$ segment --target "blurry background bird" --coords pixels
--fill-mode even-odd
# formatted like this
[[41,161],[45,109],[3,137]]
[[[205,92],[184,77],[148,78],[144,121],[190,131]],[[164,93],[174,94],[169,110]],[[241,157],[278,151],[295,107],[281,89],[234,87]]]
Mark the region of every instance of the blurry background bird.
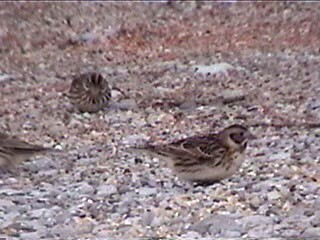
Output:
[[50,151],[55,151],[55,149],[48,148],[38,145],[31,144],[25,141],[24,141],[12,136],[10,136],[4,133],[0,133],[0,169],[8,169],[15,166],[20,163],[38,154],[44,153]]
[[84,73],[77,76],[73,79],[69,92],[69,96],[71,103],[75,105],[80,111],[93,113],[98,111],[108,106],[111,98],[111,90],[107,81],[100,73],[96,72],[87,72],[89,73]]
[[201,136],[194,136],[163,145],[149,145],[133,148],[134,150],[152,157],[155,157],[166,160],[169,164],[169,166],[180,178],[194,182],[209,184],[229,177],[235,173],[240,167],[245,159],[245,150],[249,139],[253,139],[257,138],[245,127],[240,125],[232,125],[217,133]]

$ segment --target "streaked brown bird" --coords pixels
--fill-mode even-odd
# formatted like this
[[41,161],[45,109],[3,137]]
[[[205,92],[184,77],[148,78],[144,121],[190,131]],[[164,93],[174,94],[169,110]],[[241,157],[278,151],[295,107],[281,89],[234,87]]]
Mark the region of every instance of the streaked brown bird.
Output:
[[54,149],[48,148],[42,146],[31,144],[25,141],[24,141],[12,136],[10,136],[4,133],[0,133],[0,169],[10,168],[15,166],[20,163],[36,155],[49,151],[55,151]]
[[236,173],[245,159],[245,151],[249,139],[257,139],[246,127],[239,125],[232,125],[217,133],[201,136],[194,136],[163,145],[150,145],[134,148],[137,152],[145,153],[150,156],[165,160],[169,163],[169,167],[181,178],[185,180],[206,184],[209,184],[229,177]]
[[87,72],[89,73],[84,73],[77,76],[73,79],[69,92],[69,98],[72,104],[76,106],[81,112],[87,112],[92,113],[97,112],[102,109],[108,106],[111,98],[111,90],[107,81],[100,73],[96,72]]

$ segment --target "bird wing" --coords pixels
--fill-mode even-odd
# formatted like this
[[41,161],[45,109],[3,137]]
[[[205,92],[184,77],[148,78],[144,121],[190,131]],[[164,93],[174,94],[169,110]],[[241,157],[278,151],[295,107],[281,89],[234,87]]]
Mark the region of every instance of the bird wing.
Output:
[[38,145],[28,143],[22,140],[12,137],[9,136],[3,133],[0,133],[0,145],[2,149],[6,149],[7,151],[14,152],[29,153],[45,151],[50,150],[50,148],[43,147]]
[[153,150],[160,154],[182,159],[197,159],[202,162],[209,161],[214,161],[217,157],[225,154],[227,149],[221,144],[219,139],[216,134],[209,134],[211,135],[200,136],[196,136],[187,138],[180,140],[164,145],[153,146]]

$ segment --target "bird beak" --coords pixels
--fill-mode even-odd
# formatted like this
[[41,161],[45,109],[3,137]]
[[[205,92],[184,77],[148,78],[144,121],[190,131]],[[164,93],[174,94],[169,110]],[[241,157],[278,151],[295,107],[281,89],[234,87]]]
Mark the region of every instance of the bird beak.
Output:
[[253,134],[249,132],[247,136],[248,139],[253,140],[257,139],[257,137]]

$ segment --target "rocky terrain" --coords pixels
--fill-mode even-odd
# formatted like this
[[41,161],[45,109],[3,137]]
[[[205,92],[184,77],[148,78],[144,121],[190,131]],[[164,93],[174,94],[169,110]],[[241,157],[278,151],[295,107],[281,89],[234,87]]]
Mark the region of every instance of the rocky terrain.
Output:
[[[103,3],[99,2],[57,3],[0,3],[0,117],[0,129],[30,142],[56,148],[62,151],[31,159],[12,171],[0,174],[0,238],[17,239],[66,239],[157,238],[161,237],[178,239],[189,238],[320,238],[320,70],[320,3],[202,3],[188,2],[145,2]],[[239,172],[229,179],[207,187],[197,186],[181,181],[158,159],[145,158],[130,152],[127,147],[143,141],[163,143],[184,137],[220,130],[232,123],[246,124],[259,139],[249,143],[246,161]],[[113,101],[109,108],[94,114],[82,113],[73,108],[66,97],[73,75],[91,69],[98,69],[107,77],[113,89]]]

